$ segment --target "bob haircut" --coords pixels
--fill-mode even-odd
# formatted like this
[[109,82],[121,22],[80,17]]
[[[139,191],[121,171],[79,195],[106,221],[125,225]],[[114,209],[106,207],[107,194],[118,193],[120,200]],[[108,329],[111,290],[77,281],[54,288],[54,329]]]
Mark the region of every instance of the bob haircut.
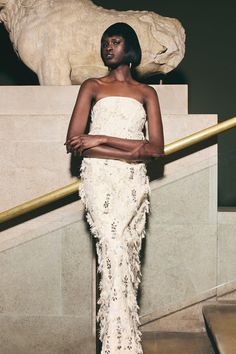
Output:
[[[120,36],[124,38],[125,42],[125,53],[124,57],[123,64],[127,64],[131,63],[132,64],[132,68],[137,66],[140,64],[141,60],[141,49],[139,41],[136,33],[132,27],[126,23],[121,22],[117,22],[108,27],[103,34],[101,40],[101,44],[103,43],[102,42],[105,37]],[[101,46],[101,58],[102,56],[102,44]]]

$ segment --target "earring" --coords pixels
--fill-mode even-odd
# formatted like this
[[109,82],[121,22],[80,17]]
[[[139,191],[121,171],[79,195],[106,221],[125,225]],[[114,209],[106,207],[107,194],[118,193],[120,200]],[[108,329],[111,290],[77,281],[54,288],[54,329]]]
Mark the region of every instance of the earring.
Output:
[[130,61],[129,66],[130,70],[132,67],[132,63]]

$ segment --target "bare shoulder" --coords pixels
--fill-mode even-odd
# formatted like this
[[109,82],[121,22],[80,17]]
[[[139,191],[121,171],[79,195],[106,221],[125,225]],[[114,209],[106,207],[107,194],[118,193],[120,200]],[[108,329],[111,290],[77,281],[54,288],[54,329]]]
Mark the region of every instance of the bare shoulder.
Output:
[[81,87],[82,89],[84,88],[92,90],[94,92],[98,91],[102,85],[103,86],[105,85],[103,84],[108,84],[110,80],[109,80],[108,76],[103,76],[105,77],[95,78],[91,78],[87,79],[82,83]]
[[84,81],[83,82],[81,85],[80,89],[94,89],[97,85],[98,87],[98,83],[96,78],[90,78],[88,79],[87,79]]
[[111,78],[109,78],[109,75],[105,75],[105,76],[97,78],[90,79],[95,81],[93,82],[95,82],[97,86],[101,86],[102,85],[110,82],[111,80]]
[[143,85],[142,90],[143,93],[144,103],[149,103],[153,102],[158,101],[158,95],[155,89],[152,87],[148,85]]
[[79,94],[80,96],[83,95],[83,96],[85,95],[91,99],[95,96],[98,89],[99,83],[98,85],[97,79],[93,78],[88,78],[90,79],[86,79],[81,85],[79,90]]

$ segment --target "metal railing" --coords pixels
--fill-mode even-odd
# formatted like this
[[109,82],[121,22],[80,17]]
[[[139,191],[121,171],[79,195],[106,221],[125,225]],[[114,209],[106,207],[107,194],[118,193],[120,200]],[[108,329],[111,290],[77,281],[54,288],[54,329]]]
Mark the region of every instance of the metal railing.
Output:
[[[39,208],[61,199],[77,192],[79,187],[79,180],[72,183],[31,200],[0,213],[0,223],[5,222]],[[164,151],[166,156],[177,152],[198,143],[210,138],[220,133],[230,129],[236,126],[236,116],[221,123],[212,126],[193,134],[166,145],[165,146]]]

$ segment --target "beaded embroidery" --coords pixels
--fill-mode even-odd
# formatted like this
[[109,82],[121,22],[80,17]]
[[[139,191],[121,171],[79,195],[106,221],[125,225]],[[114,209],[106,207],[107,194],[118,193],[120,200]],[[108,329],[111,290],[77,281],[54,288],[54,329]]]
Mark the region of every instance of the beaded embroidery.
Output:
[[[141,278],[139,254],[141,247],[142,239],[145,235],[145,226],[146,214],[149,210],[149,197],[150,191],[148,178],[146,174],[146,167],[144,163],[131,163],[123,161],[108,159],[84,158],[81,168],[81,181],[79,193],[86,208],[86,215],[92,233],[97,239],[96,249],[98,257],[98,271],[102,275],[99,286],[100,296],[98,301],[99,307],[97,319],[100,323],[100,339],[102,343],[102,349],[101,354],[142,354],[141,339],[141,333],[138,328],[139,324],[137,296],[137,291]],[[130,139],[144,139],[143,130],[146,118],[145,110],[138,101],[124,97],[110,97],[98,101],[93,108],[91,115],[91,121],[90,134],[101,134]]]

